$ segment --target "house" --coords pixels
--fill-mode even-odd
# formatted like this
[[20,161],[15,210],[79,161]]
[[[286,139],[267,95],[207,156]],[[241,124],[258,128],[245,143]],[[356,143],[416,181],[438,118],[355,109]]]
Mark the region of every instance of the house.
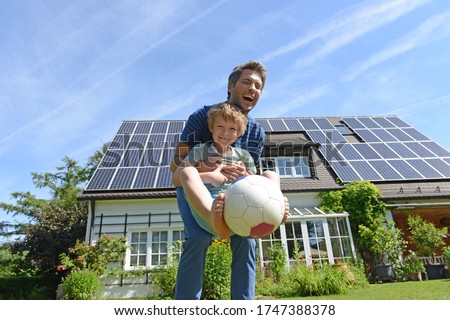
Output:
[[[349,182],[356,180],[369,180],[381,189],[389,210],[386,214],[387,220],[395,221],[398,226],[407,232],[405,219],[408,212],[418,213],[440,226],[450,226],[450,152],[396,116],[354,116],[350,117],[269,118],[258,119],[267,133],[261,168],[275,170],[280,174],[282,191],[289,199],[291,208],[289,220],[272,234],[264,239],[258,239],[258,256],[261,264],[266,263],[268,246],[280,241],[285,245],[289,260],[293,261],[294,243],[298,245],[308,264],[315,260],[332,262],[337,258],[341,259],[353,256],[355,251],[347,212],[325,214],[319,210],[320,200],[316,197],[320,191],[339,190],[343,186],[335,181]],[[120,126],[101,162],[80,198],[91,201],[85,241],[93,245],[102,234],[124,235],[131,246],[126,255],[125,269],[144,267],[151,268],[164,264],[174,243],[183,239],[183,224],[177,208],[175,191],[171,181],[170,164],[185,121],[124,121]]]

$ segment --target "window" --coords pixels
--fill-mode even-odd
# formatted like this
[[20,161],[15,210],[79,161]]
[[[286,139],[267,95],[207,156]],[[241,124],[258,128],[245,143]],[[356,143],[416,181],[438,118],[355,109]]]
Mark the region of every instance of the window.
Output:
[[298,258],[302,260],[300,261],[305,261],[305,249],[302,231],[301,225],[301,221],[290,222],[285,224],[286,230],[286,239],[288,251],[288,257],[290,263],[294,263],[296,258],[296,254],[298,254]]
[[307,156],[296,156],[294,157],[288,157],[266,158],[262,159],[262,167],[263,171],[268,170],[272,170],[278,173],[282,177],[311,177],[311,171],[309,165],[309,161]]
[[336,125],[335,127],[341,134],[346,135],[352,134],[352,133],[348,127],[344,125]]
[[183,230],[155,230],[153,231],[141,231],[131,232],[131,237],[129,240],[130,247],[129,252],[129,267],[144,267],[149,268],[162,266],[166,265],[170,254],[174,257],[179,257],[181,254],[181,246],[174,243],[183,240]]
[[133,232],[131,237],[130,248],[130,266],[137,267],[142,266],[146,266],[147,248],[147,232]]
[[345,218],[331,218],[327,220],[330,234],[331,246],[332,246],[333,256],[340,259],[352,257],[351,241]]
[[312,260],[319,261],[324,261],[328,259],[328,254],[326,246],[323,220],[312,220],[310,221],[306,221],[307,228],[311,255],[310,256]]

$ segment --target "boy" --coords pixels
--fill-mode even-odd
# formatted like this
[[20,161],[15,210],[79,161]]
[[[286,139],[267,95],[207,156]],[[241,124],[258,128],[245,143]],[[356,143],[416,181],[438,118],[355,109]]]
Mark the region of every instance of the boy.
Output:
[[[182,184],[193,215],[199,225],[208,232],[226,240],[230,235],[230,231],[223,218],[223,192],[229,185],[227,178],[221,172],[221,166],[225,163],[239,163],[245,166],[247,174],[256,174],[256,168],[253,159],[248,151],[240,148],[235,148],[231,146],[245,131],[248,119],[238,108],[227,103],[223,103],[213,106],[208,113],[208,126],[214,141],[196,145],[189,153],[175,172],[173,178],[174,184]],[[220,163],[215,170],[207,175],[202,175],[196,168],[197,163],[204,162],[213,164]],[[279,185],[279,178],[274,172],[262,174],[273,180]]]

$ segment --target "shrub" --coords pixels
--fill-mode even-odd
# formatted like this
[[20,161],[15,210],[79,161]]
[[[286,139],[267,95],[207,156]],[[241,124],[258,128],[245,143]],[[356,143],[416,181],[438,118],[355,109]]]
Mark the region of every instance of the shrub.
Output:
[[161,299],[174,298],[176,279],[179,261],[179,258],[172,258],[174,257],[171,253],[175,251],[177,252],[179,247],[182,243],[174,244],[174,248],[172,248],[170,253],[168,257],[167,265],[153,271],[152,278],[153,298],[157,299]]
[[214,239],[207,252],[203,282],[202,299],[212,300],[229,299],[230,295],[231,264],[232,256],[229,240],[221,240]]
[[0,300],[45,300],[53,298],[53,293],[49,287],[47,282],[45,278],[41,276],[13,276],[9,277],[0,277]]
[[98,298],[101,291],[101,284],[98,276],[95,272],[87,270],[80,270],[82,271],[71,272],[68,276],[63,282],[64,288],[64,293],[63,297],[67,300],[89,300]]
[[268,265],[268,268],[272,275],[275,282],[281,282],[282,278],[286,271],[287,264],[285,248],[283,246],[279,241],[268,248],[269,258],[270,261]]

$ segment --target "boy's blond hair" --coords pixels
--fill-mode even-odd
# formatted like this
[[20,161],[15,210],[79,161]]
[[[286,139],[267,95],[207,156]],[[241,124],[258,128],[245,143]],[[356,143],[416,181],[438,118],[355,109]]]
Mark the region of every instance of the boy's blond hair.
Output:
[[226,102],[217,104],[210,108],[208,112],[208,116],[207,121],[209,130],[212,131],[215,120],[219,117],[226,121],[232,122],[236,124],[238,128],[238,137],[242,136],[245,133],[248,121],[247,117],[243,114],[239,108]]

